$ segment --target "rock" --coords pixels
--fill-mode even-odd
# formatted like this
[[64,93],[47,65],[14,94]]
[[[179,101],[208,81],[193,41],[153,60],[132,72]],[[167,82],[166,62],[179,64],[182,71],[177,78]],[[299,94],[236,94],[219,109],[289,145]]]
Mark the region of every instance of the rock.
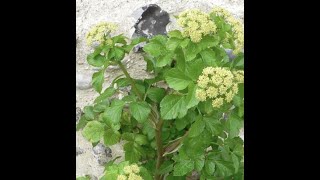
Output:
[[110,148],[105,146],[104,144],[100,143],[96,145],[93,149],[94,157],[97,158],[99,165],[103,166],[106,163],[110,160],[109,158],[113,156],[111,154],[112,152]]
[[76,75],[76,88],[82,90],[90,89],[92,86],[91,82],[92,80],[92,75],[88,73],[87,74],[81,73],[82,74],[78,73]]
[[152,36],[159,35],[165,35],[167,34],[166,27],[167,25],[170,21],[169,14],[165,11],[161,9],[158,5],[154,4],[150,4],[140,8],[133,12],[132,16],[137,19],[137,21],[134,26],[135,30],[132,36],[132,38],[144,36],[143,37],[151,38]]
[[76,156],[77,156],[84,153],[84,152],[80,147],[76,147]]
[[93,175],[88,175],[90,176],[90,180],[98,180],[98,178],[97,177]]
[[81,109],[82,108],[76,107],[76,121],[77,123],[80,119],[83,113]]
[[142,52],[142,48],[146,45],[146,42],[143,42],[139,43],[133,47],[133,52],[137,53],[138,52]]

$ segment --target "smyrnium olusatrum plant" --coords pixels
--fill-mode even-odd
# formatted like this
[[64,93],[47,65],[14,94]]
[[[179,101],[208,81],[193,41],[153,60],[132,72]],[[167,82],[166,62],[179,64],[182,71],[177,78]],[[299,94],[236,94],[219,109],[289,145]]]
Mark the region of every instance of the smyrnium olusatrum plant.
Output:
[[[110,36],[117,26],[111,23],[101,23],[91,29],[87,36],[88,45],[93,46],[95,50],[87,56],[87,62],[94,67],[100,67],[99,71],[93,74],[92,83],[94,88],[100,95],[95,99],[94,104],[84,108],[84,113],[77,126],[77,130],[82,129],[83,136],[94,145],[101,141],[108,146],[124,141],[125,161],[118,163],[112,161],[106,164],[105,173],[101,180],[147,179],[145,180],[182,179],[196,175],[202,180],[219,179],[243,179],[243,141],[239,136],[239,130],[243,127],[244,109],[244,78],[243,25],[227,11],[217,6],[209,14],[195,9],[183,11],[177,18],[182,30],[169,31],[168,36],[158,35],[148,39],[142,37],[130,40],[122,35]],[[146,42],[143,55],[149,73],[153,74],[153,78],[147,79],[133,79],[121,61],[139,42]],[[109,87],[103,90],[104,76],[109,65],[118,65],[124,74],[114,79]],[[112,96],[126,86],[130,89],[129,93],[119,100]],[[231,49],[236,58],[230,59],[225,49]],[[167,89],[158,84],[167,84]]]

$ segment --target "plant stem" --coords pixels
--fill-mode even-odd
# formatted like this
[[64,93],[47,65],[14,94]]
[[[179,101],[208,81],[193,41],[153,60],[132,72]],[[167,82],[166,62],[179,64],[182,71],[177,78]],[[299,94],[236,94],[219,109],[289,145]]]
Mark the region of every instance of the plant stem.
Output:
[[157,150],[157,157],[156,168],[156,172],[155,179],[158,180],[162,180],[162,176],[159,174],[158,173],[158,172],[163,161],[163,151],[162,136],[162,132],[163,120],[160,118],[157,124],[156,133],[156,137],[155,135],[156,140]]
[[140,100],[143,100],[143,98],[141,94],[139,92],[135,84],[134,80],[133,80],[124,66],[121,62],[122,61],[117,61],[118,64],[121,69],[125,75],[126,77],[130,82],[133,90]]

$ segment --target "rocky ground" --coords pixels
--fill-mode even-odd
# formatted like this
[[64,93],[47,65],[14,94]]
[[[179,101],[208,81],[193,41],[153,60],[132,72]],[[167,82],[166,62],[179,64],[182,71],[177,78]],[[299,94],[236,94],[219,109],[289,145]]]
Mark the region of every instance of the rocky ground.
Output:
[[[76,56],[76,100],[77,114],[80,115],[82,108],[92,102],[98,94],[91,88],[91,75],[97,70],[89,66],[86,62],[86,55],[92,50],[85,44],[85,33],[95,24],[102,21],[108,21],[118,23],[119,27],[115,34],[123,33],[129,38],[134,31],[133,27],[135,20],[132,14],[137,9],[148,4],[156,4],[169,13],[173,21],[167,26],[169,30],[175,27],[175,22],[172,16],[178,14],[185,9],[196,8],[209,12],[213,6],[220,6],[225,8],[231,12],[237,17],[243,20],[244,12],[244,4],[243,0],[136,0],[132,1],[126,0],[76,0],[76,37],[77,41]],[[82,137],[80,130],[76,136],[76,151],[77,155],[76,160],[76,176],[91,175],[92,179],[100,178],[103,173],[104,168],[101,164],[113,158],[123,154],[121,143],[108,147],[98,146],[92,149],[92,145]],[[131,53],[124,59],[130,74],[134,78],[147,78],[151,75],[145,72],[145,63],[141,54]],[[105,77],[106,81],[105,86],[109,85],[113,78],[121,74],[120,70],[116,68],[108,68]],[[243,130],[240,135],[243,137]],[[123,159],[120,157],[119,161]]]

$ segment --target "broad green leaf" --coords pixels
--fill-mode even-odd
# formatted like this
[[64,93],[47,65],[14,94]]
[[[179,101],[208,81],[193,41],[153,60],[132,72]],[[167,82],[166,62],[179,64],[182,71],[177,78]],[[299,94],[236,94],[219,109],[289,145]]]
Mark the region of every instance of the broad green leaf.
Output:
[[153,101],[158,103],[162,100],[165,95],[165,90],[162,88],[161,88],[152,87],[148,89],[147,93],[147,97],[151,99]]
[[136,37],[138,38],[134,38],[131,42],[132,45],[135,45],[141,42],[147,41],[147,38],[143,37]]
[[179,69],[181,72],[185,72],[185,68],[186,70],[185,65],[186,67],[185,63],[185,59],[183,51],[181,48],[178,48],[175,53],[176,54],[175,59],[176,59],[176,63],[175,67]]
[[88,122],[84,115],[82,116],[81,117],[77,125],[76,126],[76,131],[78,131],[83,128],[85,127]]
[[104,90],[104,92],[97,97],[94,101],[94,103],[98,103],[108,98],[109,97],[110,97],[115,93],[115,89],[112,87],[108,87],[108,88]]
[[173,162],[169,160],[164,162],[163,163],[160,167],[159,172],[161,174],[165,174],[171,172],[173,169]]
[[161,55],[161,53],[160,49],[164,47],[162,45],[158,43],[151,42],[147,44],[143,47],[143,50],[154,57],[157,57]]
[[165,75],[165,79],[168,84],[170,88],[172,88],[176,90],[182,90],[186,88],[192,81],[192,80],[188,77],[180,70],[176,68],[174,68],[167,71],[167,73]]
[[198,47],[195,43],[191,42],[189,42],[187,48],[186,46],[184,53],[185,51],[185,57],[186,61],[190,61],[196,58],[197,55],[200,51],[199,45]]
[[181,47],[183,48],[187,47],[190,41],[190,40],[191,39],[187,38],[183,40],[180,44]]
[[202,50],[213,47],[214,46],[218,45],[219,41],[218,37],[216,36],[212,36],[209,35],[202,37],[201,41],[198,44],[198,45],[201,49]]
[[121,87],[125,87],[130,85],[130,83],[129,79],[125,78],[121,78],[117,79],[114,83],[116,83],[118,88]]
[[205,169],[206,173],[210,174],[208,175],[213,175],[213,174],[215,171],[215,163],[211,160],[206,160],[205,163]]
[[184,161],[179,161],[176,165],[175,163],[174,169],[173,176],[181,176],[185,175],[190,172],[194,169],[194,161],[190,160],[182,160]]
[[140,173],[139,171],[140,176],[144,179],[142,180],[153,180],[153,178],[149,171],[145,168],[144,167],[140,167]]
[[216,55],[214,51],[210,49],[207,49],[202,51],[201,50],[200,54],[204,62],[209,66],[211,66],[216,67],[217,65]]
[[105,122],[106,122],[110,121],[108,122],[114,123],[114,124],[119,122],[121,117],[123,106],[124,108],[124,102],[120,100],[114,100],[111,105],[110,107],[107,107],[103,115],[103,118]]
[[99,54],[97,55],[96,56],[93,52],[91,55],[90,53],[87,57],[87,60],[88,64],[95,67],[99,67],[103,66],[106,60],[107,59],[103,56]]
[[166,46],[167,50],[172,51],[174,51],[178,46],[182,40],[178,38],[173,37],[171,38],[167,41],[167,42]]
[[93,120],[95,115],[94,111],[93,110],[93,106],[85,106],[84,109],[84,116],[85,116],[87,120]]
[[195,111],[189,110],[187,114],[187,115],[182,118],[179,118],[174,121],[175,124],[178,131],[180,131],[186,127],[186,126],[194,121],[195,121],[196,116]]
[[224,177],[227,176],[229,176],[233,174],[234,169],[232,163],[230,162],[219,160],[215,160],[217,161],[214,161],[216,167],[216,171],[219,172],[217,173]]
[[113,37],[112,38],[114,44],[117,43],[126,44],[125,37],[124,38],[123,34],[118,35]]
[[239,134],[240,130],[243,126],[243,121],[240,120],[242,119],[235,114],[231,114],[229,118],[228,117],[227,121],[229,128],[229,137],[232,138],[237,137]]
[[119,142],[121,135],[118,131],[115,131],[111,129],[107,129],[104,133],[104,144],[108,146],[114,145],[115,144]]
[[233,165],[235,169],[235,173],[237,173],[239,169],[240,165],[240,162],[238,157],[233,153],[231,153],[232,161],[233,161]]
[[187,107],[188,109],[195,106],[199,103],[199,100],[195,97],[195,93],[197,88],[195,84],[191,83],[188,87],[188,93],[186,97],[186,101]]
[[116,47],[114,47],[115,57],[114,55],[115,60],[119,61],[123,59],[125,54],[124,50],[120,48]]
[[204,129],[205,127],[205,123],[202,118],[202,116],[198,116],[195,122],[195,123],[192,124],[190,129],[189,132],[189,136],[191,137],[195,137],[200,135]]
[[140,153],[137,150],[134,146],[134,143],[133,142],[129,142],[124,145],[125,156],[125,160],[130,162],[131,163],[135,163],[139,161],[141,157]]
[[218,135],[222,132],[223,128],[221,123],[218,118],[210,117],[204,117],[203,120],[205,124],[206,129],[210,132],[213,134],[211,135]]
[[174,31],[170,31],[168,34],[169,37],[173,38],[174,37],[179,39],[183,39],[181,32],[178,30],[172,30]]
[[153,43],[154,42],[161,44],[161,45],[165,45],[167,41],[167,37],[163,35],[155,35],[157,36],[153,36],[151,40],[149,41]]
[[146,145],[148,142],[147,137],[145,135],[139,134],[135,134],[134,142],[135,142],[140,145]]
[[197,81],[199,77],[202,73],[203,70],[205,66],[201,58],[197,59],[196,59],[191,62],[187,62],[185,66],[185,74],[190,77],[193,81]]
[[99,71],[94,73],[92,77],[92,85],[95,90],[99,93],[101,92],[103,83],[104,81],[104,69],[102,69]]
[[134,137],[133,133],[126,133],[128,132],[122,134],[122,139],[126,140],[127,141],[134,141]]
[[148,117],[151,111],[150,107],[149,106],[146,102],[131,102],[129,108],[130,106],[130,111],[133,116],[138,122],[142,123],[147,120]]
[[201,171],[204,166],[205,162],[205,156],[204,155],[194,160],[195,166],[195,170],[199,172]]
[[167,65],[171,63],[172,62],[172,58],[173,54],[171,53],[167,53],[167,54],[159,56],[159,57],[156,61],[156,67],[162,67]]
[[184,176],[174,176],[173,174],[169,174],[166,178],[166,180],[186,180],[186,177]]
[[113,48],[112,47],[109,51],[108,56],[107,54],[108,60],[112,60],[113,57],[114,59],[115,55],[115,49]]
[[97,121],[89,121],[83,130],[82,133],[85,138],[92,143],[98,142],[101,138],[103,136],[104,130],[104,125],[101,123]]
[[241,106],[243,103],[243,101],[239,95],[235,95],[233,98],[233,104],[237,107]]
[[171,94],[173,95],[168,95],[164,97],[160,103],[160,112],[161,116],[164,120],[168,120],[177,118],[177,117],[181,118],[186,115],[187,111],[185,100],[184,96],[176,95]]
[[101,102],[94,105],[93,110],[94,112],[99,113],[106,111],[105,110],[110,104],[108,100],[105,100]]

